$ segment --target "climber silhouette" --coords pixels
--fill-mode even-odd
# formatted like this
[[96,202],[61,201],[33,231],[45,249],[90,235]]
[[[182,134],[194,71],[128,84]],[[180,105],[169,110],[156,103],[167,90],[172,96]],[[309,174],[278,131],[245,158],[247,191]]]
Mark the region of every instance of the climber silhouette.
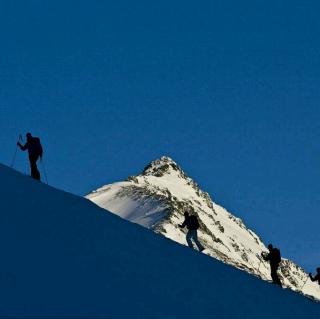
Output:
[[190,248],[194,248],[193,247],[192,239],[194,241],[198,248],[198,249],[200,252],[204,250],[204,248],[199,241],[197,235],[197,231],[199,227],[198,217],[197,219],[197,217],[193,215],[189,215],[188,211],[184,213],[185,219],[183,223],[184,224],[179,225],[180,228],[184,228],[186,226],[188,230],[187,234],[186,235],[186,240]]
[[272,244],[270,244],[268,245],[269,253],[267,254],[264,252],[261,253],[262,258],[266,261],[269,261],[271,269],[271,277],[273,281],[273,283],[278,285],[282,287],[282,284],[280,278],[279,278],[277,273],[281,260],[281,256],[280,251],[278,248],[274,248]]
[[26,136],[26,141],[25,145],[22,145],[18,140],[17,144],[20,148],[23,151],[28,150],[30,166],[31,170],[31,177],[37,180],[41,179],[40,173],[37,167],[37,162],[40,156],[40,158],[42,158],[43,152],[42,145],[41,147],[40,139],[36,137],[32,137],[31,133],[27,133]]

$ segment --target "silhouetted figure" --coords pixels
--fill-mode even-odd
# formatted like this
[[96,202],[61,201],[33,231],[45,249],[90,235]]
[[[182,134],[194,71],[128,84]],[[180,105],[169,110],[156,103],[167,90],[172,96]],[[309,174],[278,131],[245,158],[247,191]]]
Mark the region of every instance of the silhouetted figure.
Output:
[[273,245],[271,244],[268,245],[269,252],[270,253],[266,254],[263,252],[262,251],[261,255],[265,261],[269,261],[271,269],[271,277],[273,281],[273,283],[278,285],[282,287],[282,284],[280,279],[278,276],[277,272],[279,265],[281,261],[281,257],[280,250],[277,248],[273,248]]
[[315,282],[313,281],[318,281],[319,286],[320,284],[320,268],[318,268],[316,269],[317,273],[314,278],[310,272],[309,275],[309,276],[311,280],[311,281]]
[[40,180],[40,173],[37,167],[37,160],[40,158],[38,157],[42,158],[43,152],[42,145],[41,147],[40,139],[36,137],[32,137],[31,133],[27,133],[26,136],[26,141],[25,145],[23,145],[19,142],[17,142],[17,144],[20,148],[23,151],[28,150],[30,164],[31,170],[31,177],[37,180]]
[[198,249],[200,252],[204,250],[204,248],[199,241],[197,235],[197,230],[199,227],[199,223],[197,217],[193,215],[189,215],[189,214],[190,213],[186,212],[184,213],[185,219],[182,225],[179,225],[180,228],[184,228],[186,226],[188,230],[187,234],[186,235],[186,240],[188,244],[189,247],[193,248],[193,245],[192,240],[194,241],[198,248]]

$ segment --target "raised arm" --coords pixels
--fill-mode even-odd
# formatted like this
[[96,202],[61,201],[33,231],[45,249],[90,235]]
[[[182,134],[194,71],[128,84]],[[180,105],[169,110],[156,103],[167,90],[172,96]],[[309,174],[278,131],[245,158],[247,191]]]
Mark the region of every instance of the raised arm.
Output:
[[23,152],[24,151],[28,149],[28,143],[27,143],[24,145],[23,145],[19,142],[17,142],[17,144],[20,148]]
[[187,220],[185,219],[183,223],[180,225],[179,226],[180,228],[184,228],[186,226]]
[[313,282],[318,280],[318,276],[317,274],[314,278],[310,272],[309,274],[309,278],[310,276],[311,281],[313,281]]

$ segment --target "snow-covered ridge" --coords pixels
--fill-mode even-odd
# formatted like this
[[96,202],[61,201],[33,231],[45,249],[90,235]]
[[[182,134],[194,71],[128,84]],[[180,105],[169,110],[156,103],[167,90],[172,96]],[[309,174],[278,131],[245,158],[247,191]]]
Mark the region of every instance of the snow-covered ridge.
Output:
[[[129,177],[126,181],[104,186],[86,196],[98,205],[122,217],[151,229],[164,236],[182,244],[186,245],[185,234],[178,226],[183,220],[183,212],[186,210],[198,216],[200,223],[199,237],[206,249],[204,253],[261,278],[265,280],[270,280],[270,272],[269,265],[262,260],[260,253],[267,250],[261,239],[251,230],[247,228],[240,218],[236,217],[212,201],[209,194],[201,190],[193,180],[185,174],[178,164],[168,157],[163,157],[150,163],[140,175]],[[289,260],[283,259],[280,268],[283,285],[299,292],[308,277],[303,269]],[[320,290],[317,284],[308,281],[303,288],[304,294],[320,300]]]
[[174,319],[182,318],[253,319],[286,319],[319,319],[319,305],[289,290],[284,291],[214,259],[185,248],[137,225],[126,221],[98,207],[88,200],[50,187],[20,174],[0,164],[1,213],[0,218],[1,257],[0,270],[1,277],[0,292],[0,318],[61,318]]

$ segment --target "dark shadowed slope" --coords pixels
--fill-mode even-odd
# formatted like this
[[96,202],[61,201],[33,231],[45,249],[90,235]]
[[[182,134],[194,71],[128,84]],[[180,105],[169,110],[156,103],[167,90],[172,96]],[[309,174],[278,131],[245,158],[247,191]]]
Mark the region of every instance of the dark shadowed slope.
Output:
[[137,225],[129,223],[112,214],[108,214],[87,200],[53,189],[0,165],[0,188],[1,192],[0,237],[1,246],[0,279],[0,317],[38,316],[65,317],[69,316],[119,318],[280,318],[318,318],[320,313],[320,305],[290,291],[284,291],[235,269],[157,235]]

